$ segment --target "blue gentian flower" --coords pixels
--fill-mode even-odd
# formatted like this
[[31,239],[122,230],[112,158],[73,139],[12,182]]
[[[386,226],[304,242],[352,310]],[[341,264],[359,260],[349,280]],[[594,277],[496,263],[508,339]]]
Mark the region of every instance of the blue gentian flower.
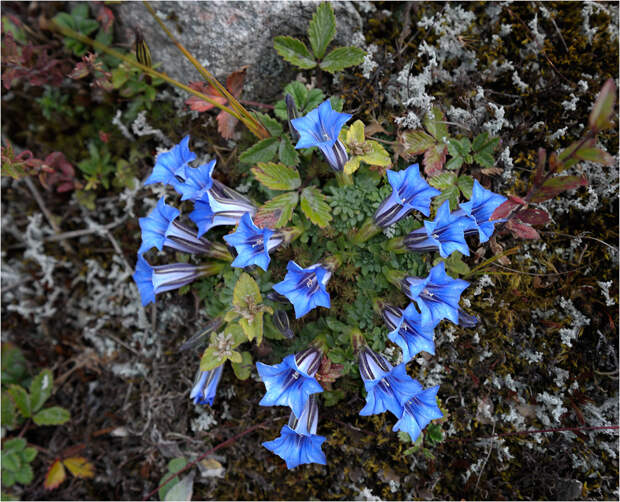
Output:
[[384,306],[382,312],[384,320],[388,326],[392,330],[387,337],[401,348],[403,356],[403,362],[407,364],[416,354],[423,351],[435,356],[434,331],[434,326],[431,321],[424,323],[422,315],[417,311],[414,304],[411,302],[405,310],[388,305]]
[[132,276],[138,287],[140,294],[143,306],[155,301],[155,295],[167,291],[179,288],[192,282],[199,277],[206,275],[209,265],[205,266],[198,266],[186,263],[177,263],[158,266],[152,266],[144,259],[142,255],[138,255],[138,259],[135,272]]
[[289,261],[287,268],[288,271],[283,281],[274,285],[273,289],[288,298],[294,307],[296,318],[300,318],[319,305],[330,309],[330,297],[325,287],[328,281],[331,276],[331,272],[319,264],[312,265],[306,269],[302,268],[293,261]]
[[383,201],[375,213],[374,218],[376,225],[384,228],[395,223],[415,210],[419,211],[427,217],[430,215],[430,207],[431,199],[442,192],[430,186],[419,173],[419,164],[412,164],[406,170],[398,171],[387,170],[387,174],[388,180],[392,188],[392,194]]
[[346,162],[349,160],[344,146],[338,138],[343,125],[353,116],[345,113],[340,113],[333,110],[329,99],[303,117],[294,119],[290,121],[300,136],[295,148],[309,148],[315,146],[319,148],[334,171],[342,171]]
[[451,320],[454,324],[459,324],[459,302],[461,294],[469,285],[467,281],[452,278],[446,274],[444,261],[432,268],[429,275],[425,279],[414,277],[406,277],[401,284],[403,292],[418,305],[423,317],[423,322],[429,321],[435,325],[444,318]]
[[194,200],[192,201],[207,199],[208,195],[208,191],[212,188],[213,182],[212,173],[215,167],[216,160],[213,160],[196,168],[187,168],[185,181],[183,183],[179,183],[176,187],[177,190],[182,196],[181,200]]
[[156,162],[153,170],[151,174],[144,183],[146,185],[160,182],[165,184],[169,184],[176,187],[179,182],[185,181],[186,177],[186,170],[190,162],[196,159],[196,155],[190,151],[188,146],[190,138],[188,134],[176,145],[169,151],[161,153],[157,156]]
[[242,268],[252,265],[257,265],[266,271],[270,262],[269,252],[283,242],[284,238],[281,233],[267,228],[263,229],[258,228],[253,222],[249,213],[245,213],[241,219],[237,230],[232,234],[224,236],[224,239],[229,245],[234,246],[238,254],[230,266]]
[[457,212],[450,213],[449,203],[447,200],[439,207],[434,221],[424,220],[424,226],[413,231],[404,238],[404,243],[409,250],[421,252],[438,250],[441,256],[446,258],[455,251],[460,251],[464,256],[469,256],[469,249],[465,239],[464,231],[471,225],[469,219],[462,214]]
[[403,403],[403,414],[393,427],[393,431],[398,431],[402,430],[408,433],[412,442],[416,441],[424,428],[434,419],[442,418],[443,415],[438,406],[436,396],[440,385],[424,390],[420,383],[415,380],[415,384],[418,389],[407,401]]
[[267,391],[259,404],[263,406],[272,406],[276,405],[289,406],[298,418],[301,414],[308,399],[311,394],[322,392],[323,389],[314,376],[320,365],[321,359],[321,351],[312,346],[304,351],[286,356],[281,363],[270,366],[257,361],[257,369]]
[[289,424],[282,427],[280,437],[272,441],[262,443],[264,447],[281,457],[286,463],[288,469],[292,469],[302,464],[313,463],[326,465],[326,458],[320,447],[326,438],[322,436],[316,435],[318,420],[318,405],[315,397],[311,395],[298,419],[293,412],[289,420]]
[[205,404],[212,405],[223,370],[224,364],[207,371],[198,371],[196,380],[190,394],[190,399],[193,399],[195,404]]
[[403,409],[401,403],[406,401],[417,389],[412,378],[407,375],[405,362],[393,368],[382,355],[373,351],[367,347],[363,347],[358,354],[359,368],[367,393],[365,406],[359,413],[363,416],[382,413],[389,409],[397,418],[401,417]]
[[180,214],[179,210],[171,206],[166,205],[163,196],[148,216],[138,219],[142,230],[142,243],[138,253],[142,254],[154,247],[161,251],[164,246],[183,252],[193,254],[206,254],[217,258],[232,259],[225,246],[212,243],[206,239],[196,237],[196,232],[177,222],[176,219]]
[[497,207],[498,207],[507,200],[504,196],[495,193],[482,187],[478,180],[474,180],[473,192],[471,200],[465,203],[460,203],[460,209],[454,212],[466,216],[470,224],[467,229],[466,233],[468,234],[477,232],[481,243],[487,242],[493,234],[495,224],[504,220],[499,220],[489,221],[489,219]]
[[249,213],[252,217],[256,212],[256,208],[250,200],[216,180],[212,180],[212,185],[206,195],[194,202],[194,211],[189,214],[190,219],[195,222],[198,227],[198,238],[213,227],[221,225],[237,225],[244,214]]
[[466,328],[470,328],[474,327],[478,324],[479,320],[475,316],[471,315],[466,312],[459,306],[458,317],[459,321],[458,324],[462,327]]

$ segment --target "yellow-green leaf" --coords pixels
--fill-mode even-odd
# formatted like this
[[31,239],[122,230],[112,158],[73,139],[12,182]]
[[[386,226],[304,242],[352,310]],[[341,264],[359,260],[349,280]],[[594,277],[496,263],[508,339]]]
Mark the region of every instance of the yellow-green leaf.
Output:
[[8,391],[15,403],[21,414],[26,418],[31,416],[32,412],[30,399],[29,395],[24,388],[18,385],[14,384],[9,387]]
[[283,164],[278,164],[271,162],[259,162],[255,168],[254,166],[251,170],[254,175],[261,184],[266,187],[273,190],[296,190],[301,184],[301,180],[297,169],[292,167],[288,167]]
[[240,352],[236,351],[232,351],[232,352],[229,357],[232,363],[241,363],[242,361],[242,357]]
[[250,377],[252,366],[252,357],[250,353],[246,351],[241,352],[242,360],[240,363],[232,363],[232,367],[236,377],[241,380],[245,380]]
[[208,371],[213,369],[219,366],[225,362],[225,358],[219,356],[216,352],[216,347],[210,346],[203,352],[200,363],[200,371]]
[[265,314],[261,311],[254,314],[254,318],[252,320],[244,318],[239,321],[239,324],[243,330],[249,341],[256,339],[257,346],[262,343],[263,333],[263,314]]
[[70,415],[69,411],[61,407],[57,406],[52,407],[43,409],[37,413],[33,416],[33,421],[38,425],[61,425],[65,423],[70,419]]
[[233,295],[233,304],[241,309],[247,309],[248,305],[255,306],[262,302],[262,297],[257,283],[248,273],[243,272],[240,276],[234,288]]
[[343,169],[345,174],[351,175],[352,174],[359,169],[360,165],[360,157],[356,156],[351,158],[345,164]]
[[370,152],[364,155],[360,156],[360,159],[367,164],[373,166],[387,166],[391,165],[391,159],[387,151],[377,142],[372,140],[367,142],[372,148]]
[[320,190],[315,187],[307,187],[302,191],[301,198],[301,202],[300,206],[305,215],[315,224],[322,228],[326,227],[331,220],[332,219],[330,206],[327,204],[325,195]]
[[92,464],[88,462],[85,458],[81,457],[70,457],[63,460],[63,463],[68,470],[75,476],[79,478],[92,478],[94,475],[94,468]]
[[56,488],[65,480],[66,476],[65,469],[60,459],[56,459],[50,467],[46,475],[44,483],[44,488],[48,490],[52,490]]
[[348,144],[360,144],[365,142],[365,138],[364,131],[365,127],[363,122],[360,120],[356,120],[347,131],[346,142]]

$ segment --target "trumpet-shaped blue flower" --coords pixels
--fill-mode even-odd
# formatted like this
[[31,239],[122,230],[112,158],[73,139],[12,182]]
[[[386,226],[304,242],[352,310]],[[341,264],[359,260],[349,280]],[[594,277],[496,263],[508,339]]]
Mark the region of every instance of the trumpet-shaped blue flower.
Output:
[[363,416],[382,413],[389,409],[397,418],[401,417],[403,409],[401,403],[406,401],[408,397],[414,394],[417,388],[413,379],[407,375],[405,362],[393,368],[382,355],[373,351],[365,346],[358,354],[359,368],[367,393],[365,406],[359,413]]
[[290,122],[300,136],[295,148],[309,148],[315,146],[319,148],[334,171],[342,171],[348,157],[344,146],[338,138],[343,126],[353,115],[334,111],[331,106],[330,100],[326,100],[317,108],[311,111],[303,117],[290,120]]
[[396,171],[388,170],[387,173],[388,180],[392,188],[392,194],[381,203],[374,216],[375,223],[379,226],[384,228],[395,223],[415,210],[419,211],[427,217],[430,215],[430,207],[431,199],[440,194],[440,191],[430,186],[419,173],[419,164],[413,164],[403,171]]
[[478,232],[480,243],[487,242],[493,234],[495,224],[504,220],[489,221],[489,219],[497,207],[506,201],[506,197],[502,196],[484,188],[477,180],[474,180],[473,192],[471,200],[465,203],[460,203],[460,209],[455,212],[466,216],[469,222],[466,234]]
[[289,424],[282,427],[280,437],[272,441],[262,443],[264,447],[281,457],[286,463],[288,469],[292,469],[302,464],[313,463],[326,464],[325,454],[321,451],[321,446],[326,437],[316,435],[318,419],[318,407],[315,396],[311,396],[308,400],[299,419],[292,413],[290,417]]
[[182,196],[181,200],[208,200],[208,191],[213,187],[213,181],[212,174],[217,160],[213,160],[196,168],[186,168],[186,178],[184,182],[177,185],[176,189]]
[[176,208],[166,205],[163,196],[156,206],[147,217],[139,218],[140,226],[142,230],[142,243],[138,253],[142,254],[154,247],[161,251],[164,246],[183,252],[194,254],[207,254],[211,255],[215,252],[219,252],[219,256],[226,256],[226,248],[220,245],[215,245],[206,239],[196,237],[196,232],[177,222],[176,219],[180,213]]
[[443,319],[450,319],[454,324],[459,324],[459,302],[461,294],[469,285],[467,281],[452,278],[446,274],[445,266],[442,262],[432,268],[427,278],[407,277],[401,283],[403,292],[412,300],[416,302],[422,314],[423,322],[430,322],[435,325]]
[[263,229],[258,228],[253,222],[249,213],[245,213],[241,219],[237,230],[232,234],[224,236],[224,240],[230,245],[235,247],[238,255],[230,266],[242,268],[252,265],[257,265],[266,271],[270,262],[269,252],[282,243],[284,239],[281,233],[267,228]]
[[272,406],[276,405],[289,406],[297,417],[300,417],[308,399],[311,394],[322,392],[323,389],[314,376],[320,365],[321,353],[318,349],[312,347],[298,353],[286,356],[282,362],[272,366],[257,362],[257,369],[267,391],[259,404],[263,406]]
[[445,258],[455,251],[459,251],[464,255],[469,256],[469,249],[465,239],[464,231],[470,226],[469,219],[462,214],[457,212],[450,213],[449,203],[447,200],[439,207],[434,221],[424,220],[424,226],[413,231],[405,237],[404,242],[408,249],[419,252],[439,250],[441,256]]
[[411,302],[405,310],[388,305],[383,308],[382,312],[385,322],[392,331],[388,334],[388,338],[395,343],[401,348],[403,356],[403,362],[407,364],[417,353],[424,351],[435,356],[434,331],[435,326],[430,322],[423,322],[423,317],[416,309],[414,304]]
[[288,298],[294,307],[296,318],[300,318],[319,305],[330,309],[330,297],[325,287],[332,273],[318,264],[313,265],[305,269],[302,268],[293,261],[289,261],[287,268],[288,271],[283,281],[274,285],[273,289]]
[[193,399],[195,404],[207,404],[211,407],[215,396],[218,385],[222,375],[224,365],[223,364],[213,369],[206,371],[199,371],[195,382],[190,394],[190,399]]
[[187,176],[186,171],[190,162],[196,159],[196,155],[189,150],[189,142],[190,138],[188,134],[176,145],[169,151],[161,153],[157,157],[155,165],[151,174],[144,183],[146,185],[161,182],[159,183],[170,184],[176,188],[179,183],[185,181]]
[[155,295],[167,291],[179,288],[194,281],[197,278],[205,274],[206,267],[201,267],[185,263],[177,263],[158,266],[152,266],[144,259],[142,255],[138,255],[138,259],[135,272],[132,276],[138,287],[140,294],[143,306],[155,301]]
[[438,406],[436,396],[440,385],[424,390],[418,381],[414,381],[418,390],[410,398],[403,403],[403,412],[400,418],[393,427],[393,431],[398,431],[402,430],[408,433],[412,442],[416,441],[423,430],[431,420],[444,417]]

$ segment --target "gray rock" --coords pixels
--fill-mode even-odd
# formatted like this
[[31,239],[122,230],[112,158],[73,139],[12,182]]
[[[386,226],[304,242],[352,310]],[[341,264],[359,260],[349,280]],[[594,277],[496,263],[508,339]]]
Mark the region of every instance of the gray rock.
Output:
[[[286,83],[294,79],[297,70],[278,55],[273,48],[273,37],[280,35],[286,35],[302,39],[310,49],[306,36],[308,24],[318,3],[297,1],[283,2],[176,2],[151,2],[154,9],[189,52],[223,83],[230,73],[249,64],[243,96],[247,99],[269,101],[275,98]],[[117,17],[120,27],[120,36],[123,42],[132,44],[134,40],[134,27],[140,27],[151,51],[153,63],[161,63],[160,70],[185,83],[202,80],[201,76],[176,47],[172,44],[141,2],[123,2],[117,9]],[[351,45],[355,33],[361,30],[362,20],[352,2],[333,2],[336,17],[337,31],[333,47],[340,45]]]

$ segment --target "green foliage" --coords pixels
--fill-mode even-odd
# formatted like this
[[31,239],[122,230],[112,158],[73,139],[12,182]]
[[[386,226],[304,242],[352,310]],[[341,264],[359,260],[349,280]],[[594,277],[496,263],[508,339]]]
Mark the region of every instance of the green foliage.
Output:
[[100,182],[105,189],[109,188],[109,175],[116,171],[116,167],[112,162],[111,155],[106,144],[98,140],[91,140],[88,145],[89,158],[83,160],[77,164],[80,170],[86,174],[87,184],[84,190],[92,190],[97,188]]
[[252,172],[259,182],[264,186],[272,190],[294,190],[300,187],[301,181],[298,171],[295,169],[282,164],[266,163],[258,163],[256,167],[252,168]]
[[[168,466],[168,470],[160,480],[159,484],[163,483],[167,479],[173,474],[180,471],[181,469],[185,468],[188,462],[184,457],[178,457],[173,459],[169,461]],[[180,480],[178,476],[174,476],[170,481],[160,488],[158,493],[161,501],[166,500],[166,496],[174,486],[178,484]]]
[[287,36],[278,36],[274,38],[274,49],[284,60],[302,69],[312,69],[318,66],[323,70],[332,73],[361,64],[367,52],[355,47],[339,47],[326,54],[326,50],[336,33],[336,23],[333,8],[330,3],[326,2],[319,5],[309,24],[308,36],[312,49],[312,53],[303,41]]
[[345,174],[352,174],[359,169],[362,162],[370,166],[378,166],[385,167],[391,165],[391,159],[388,153],[385,149],[379,142],[372,140],[367,140],[365,136],[365,125],[361,120],[357,120],[348,128],[343,128],[340,134],[340,139],[345,145],[350,155],[351,155],[344,167]]
[[5,487],[10,487],[17,483],[24,485],[28,485],[32,482],[34,477],[31,463],[38,453],[36,449],[32,447],[27,447],[26,441],[22,438],[15,438],[4,441],[1,454],[1,462],[2,468],[1,473],[2,485]]
[[[59,25],[71,29],[83,35],[89,36],[99,29],[99,23],[94,19],[89,18],[89,5],[85,3],[75,3],[69,14],[62,12],[56,15],[54,21]],[[75,39],[65,36],[64,41],[65,47],[73,52],[76,56],[81,57],[89,50],[89,46],[85,45],[81,42]]]
[[[292,96],[299,114],[301,116],[305,115],[325,100],[325,95],[320,89],[314,88],[309,90],[304,84],[298,81],[294,81],[284,86],[284,95],[289,94]],[[283,99],[275,103],[274,111],[275,115],[282,120],[288,120],[287,110],[285,101]]]
[[316,187],[305,187],[301,194],[301,202],[300,206],[302,211],[311,222],[321,227],[326,227],[332,218],[330,211],[330,206],[327,204],[325,195]]
[[46,119],[51,120],[56,116],[64,116],[72,118],[77,114],[82,113],[84,110],[82,106],[73,106],[70,102],[71,95],[62,93],[60,89],[56,87],[46,86],[43,94],[40,98],[36,98],[35,101],[40,105],[42,114]]

